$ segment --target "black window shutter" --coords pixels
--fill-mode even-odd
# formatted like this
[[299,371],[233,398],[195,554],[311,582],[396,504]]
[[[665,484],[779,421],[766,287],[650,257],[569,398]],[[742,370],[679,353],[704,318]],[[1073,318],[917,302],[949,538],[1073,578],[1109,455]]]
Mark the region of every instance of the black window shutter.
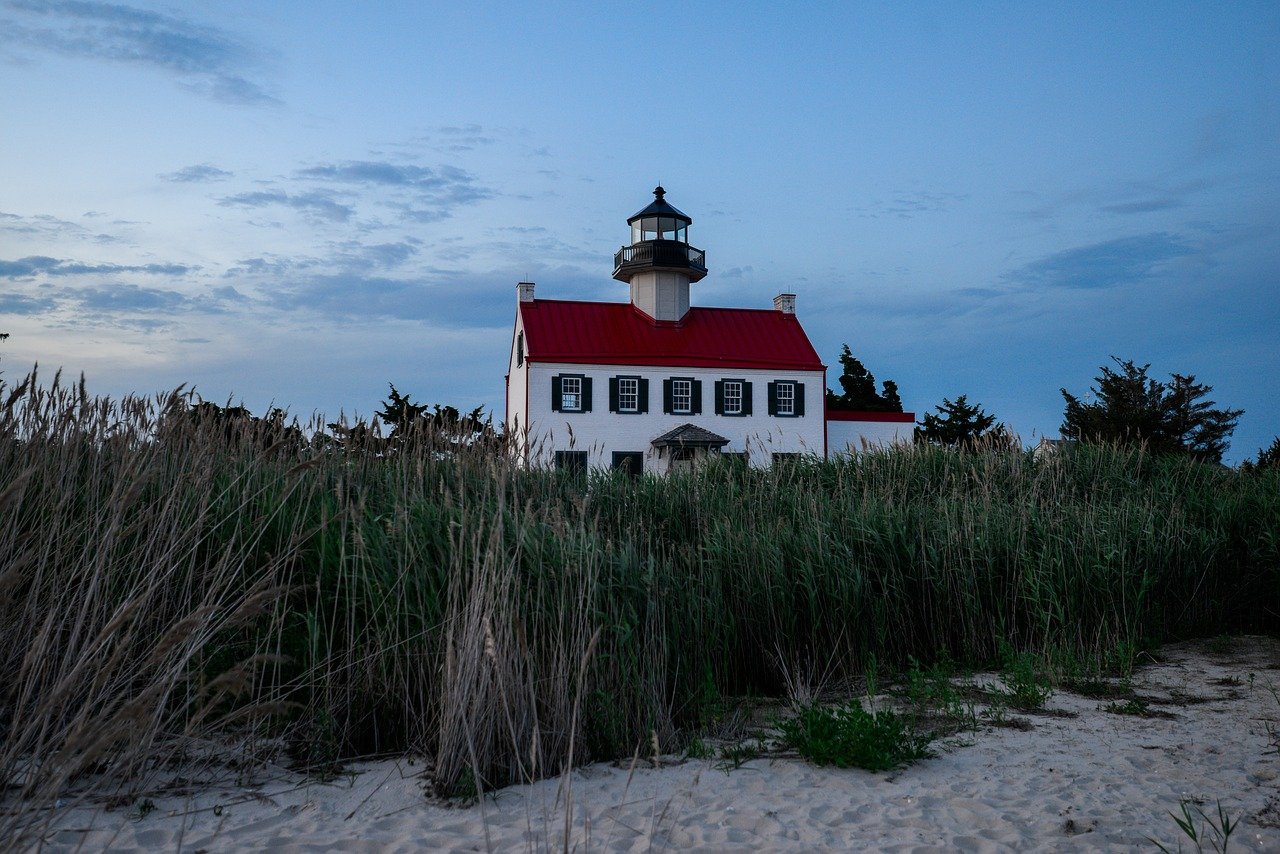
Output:
[[588,377],[583,377],[581,381],[582,383],[582,402],[581,411],[586,412],[591,411],[592,405],[592,378]]
[[723,380],[717,380],[714,384],[714,413],[717,415],[724,415],[724,395]]
[[744,416],[751,415],[753,411],[752,406],[752,383],[747,381],[742,381],[742,413]]
[[777,416],[777,390],[778,382],[772,381],[767,384],[767,414],[770,416]]
[[619,408],[619,382],[618,377],[610,377],[608,381],[609,383],[609,411],[616,413]]
[[637,408],[639,413],[647,413],[649,410],[649,381],[646,377],[638,379],[638,404]]
[[668,378],[663,380],[663,412],[666,414],[671,414],[673,410],[673,379]]
[[803,383],[796,383],[794,386],[794,414],[799,417],[804,415],[804,397],[805,387]]
[[552,411],[562,411],[561,375],[554,375],[552,378]]
[[700,414],[702,407],[702,385],[701,381],[696,379],[691,381],[691,414]]

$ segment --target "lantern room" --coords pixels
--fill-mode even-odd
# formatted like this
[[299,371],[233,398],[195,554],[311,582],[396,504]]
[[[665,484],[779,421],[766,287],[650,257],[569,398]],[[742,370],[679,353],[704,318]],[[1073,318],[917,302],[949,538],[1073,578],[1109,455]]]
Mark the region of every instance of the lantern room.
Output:
[[620,248],[615,255],[615,266],[613,278],[630,283],[638,273],[656,271],[679,273],[686,277],[686,282],[697,282],[706,275],[705,252],[689,245],[688,232],[692,219],[666,201],[664,188],[659,186],[654,189],[654,201],[628,219],[631,231],[631,244]]

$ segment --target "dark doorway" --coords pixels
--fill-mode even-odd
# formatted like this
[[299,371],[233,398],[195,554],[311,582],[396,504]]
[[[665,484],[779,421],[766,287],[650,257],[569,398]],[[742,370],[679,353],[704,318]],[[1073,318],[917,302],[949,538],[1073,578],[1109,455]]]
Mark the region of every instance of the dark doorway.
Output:
[[612,469],[623,471],[634,477],[640,476],[643,472],[643,452],[613,452],[612,457]]
[[587,466],[587,451],[555,451],[555,466],[557,470],[571,472],[577,474],[585,474]]

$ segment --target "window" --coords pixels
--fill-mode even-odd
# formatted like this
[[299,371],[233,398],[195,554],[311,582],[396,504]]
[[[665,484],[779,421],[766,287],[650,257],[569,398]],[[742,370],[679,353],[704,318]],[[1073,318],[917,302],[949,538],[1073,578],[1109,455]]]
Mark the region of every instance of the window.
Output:
[[591,378],[581,374],[565,374],[552,376],[552,410],[562,412],[590,412],[592,407],[592,383]]
[[516,363],[517,367],[523,366],[524,360],[524,340],[523,331],[517,334],[516,349]]
[[561,408],[566,411],[579,411],[582,407],[582,379],[578,377],[566,376],[561,378]]
[[725,381],[723,385],[723,414],[728,415],[737,415],[742,414],[743,384],[739,381]]
[[692,381],[688,379],[673,379],[671,384],[672,392],[672,401],[671,412],[681,414],[689,414],[692,410]]
[[805,387],[802,382],[791,380],[779,380],[768,383],[768,411],[770,415],[780,417],[804,417],[804,395]]
[[555,451],[555,468],[559,471],[564,471],[577,474],[586,472],[587,464],[587,451]]
[[776,404],[776,415],[783,416],[791,416],[795,414],[794,406],[795,398],[795,387],[794,383],[786,382],[779,382],[775,384]]
[[672,377],[663,381],[663,412],[669,414],[692,415],[700,414],[702,410],[702,385],[701,381],[688,377]]
[[734,416],[748,416],[752,414],[752,382],[740,379],[726,379],[715,382],[715,411],[717,415]]
[[634,412],[638,410],[639,380],[633,377],[627,377],[618,379],[618,412]]
[[634,477],[639,477],[643,472],[643,453],[636,451],[612,453],[612,468],[626,473]]
[[627,414],[636,414],[648,412],[649,388],[649,379],[635,376],[616,376],[609,379],[609,411]]

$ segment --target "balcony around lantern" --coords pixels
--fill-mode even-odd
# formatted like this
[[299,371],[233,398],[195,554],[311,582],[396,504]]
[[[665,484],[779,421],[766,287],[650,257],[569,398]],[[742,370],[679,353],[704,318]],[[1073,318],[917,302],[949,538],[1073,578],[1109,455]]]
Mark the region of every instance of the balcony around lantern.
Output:
[[695,282],[706,275],[705,252],[680,241],[657,239],[644,241],[620,248],[615,254],[614,278],[628,280],[631,274],[647,269],[658,269],[688,271]]

